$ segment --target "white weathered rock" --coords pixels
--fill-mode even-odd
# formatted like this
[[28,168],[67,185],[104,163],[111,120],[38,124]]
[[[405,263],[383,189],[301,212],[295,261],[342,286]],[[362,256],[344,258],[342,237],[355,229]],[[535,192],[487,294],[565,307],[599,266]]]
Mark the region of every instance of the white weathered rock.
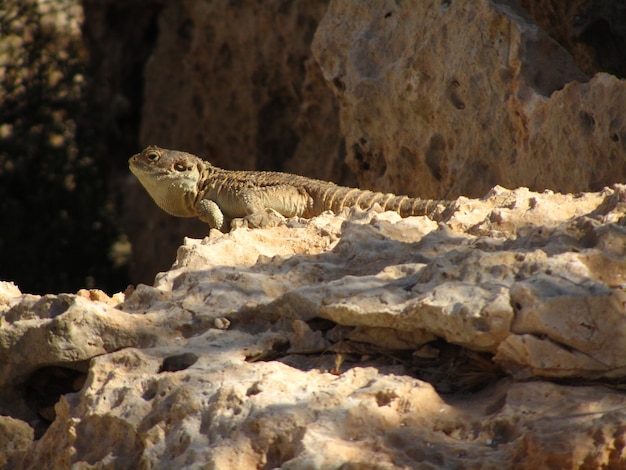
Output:
[[[120,304],[98,291],[42,296],[22,295],[14,285],[0,283],[0,348],[3,414],[13,415],[0,423],[1,453],[10,465],[34,468],[63,468],[84,465],[136,468],[336,468],[345,464],[360,468],[413,468],[470,467],[497,468],[505,461],[522,468],[552,466],[563,468],[614,466],[624,462],[626,396],[593,383],[597,379],[618,379],[625,374],[626,186],[617,186],[598,193],[567,195],[495,188],[483,200],[458,199],[457,208],[439,225],[423,217],[398,218],[397,214],[355,210],[325,214],[310,221],[292,219],[277,227],[261,230],[238,229],[228,234],[213,232],[203,240],[186,239],[171,270],[159,275],[153,287],[140,285]],[[454,387],[476,382],[484,389],[471,395],[439,395],[433,386],[415,377],[431,376],[428,360],[445,356],[441,343],[428,344],[437,337],[468,349],[467,360],[440,365],[438,375]],[[54,410],[35,395],[70,381]],[[545,377],[564,379],[589,387],[571,387],[546,382]],[[508,379],[489,372],[498,365],[508,372]],[[54,421],[43,435],[45,417]],[[84,377],[63,373],[68,370],[86,373]],[[514,379],[530,377],[537,379],[525,384]]]

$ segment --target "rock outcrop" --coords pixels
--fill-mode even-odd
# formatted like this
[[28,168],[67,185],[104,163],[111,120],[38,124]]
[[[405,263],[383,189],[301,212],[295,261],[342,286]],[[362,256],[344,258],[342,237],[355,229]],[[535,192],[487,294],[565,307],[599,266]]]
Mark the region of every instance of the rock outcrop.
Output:
[[[105,119],[112,134],[129,131],[133,113],[141,115],[139,142],[189,150],[228,168],[278,169],[351,184],[344,156],[362,187],[420,196],[459,199],[441,221],[356,209],[253,231],[240,224],[232,233],[184,239],[172,268],[158,275],[153,285],[142,284],[111,297],[97,290],[39,296],[24,294],[11,282],[0,282],[0,468],[626,468],[626,321],[626,185],[626,144],[623,7],[619,1],[498,0],[401,2],[366,0],[236,2],[139,0],[131,2],[85,0],[85,33],[99,68],[91,86],[114,113]],[[127,206],[127,227],[134,251],[135,278],[170,264],[183,235],[204,236],[206,227],[163,215],[140,189],[121,186]]]
[[616,467],[625,464],[626,398],[618,388],[626,371],[626,292],[626,186],[617,186],[595,193],[567,195],[495,188],[483,200],[457,199],[456,209],[438,224],[424,217],[399,218],[397,213],[351,210],[335,216],[329,213],[308,221],[292,219],[277,227],[260,230],[239,228],[226,235],[215,231],[203,239],[186,239],[171,270],[158,275],[154,286],[143,285],[111,299],[96,291],[40,297],[22,294],[14,285],[3,283],[0,301],[0,357],[2,361],[2,410],[0,452],[7,467],[68,468],[72,465],[123,468],[196,468],[340,468],[439,468],[443,467],[524,468]]
[[[527,186],[535,190],[549,189],[565,192],[592,190],[626,180],[626,124],[622,115],[626,105],[626,82],[602,72],[592,77],[582,71],[576,59],[514,2],[480,0],[472,3],[453,1],[428,1],[410,5],[381,0],[359,1],[332,1],[316,32],[312,50],[340,105],[341,128],[346,140],[348,162],[358,176],[360,186],[432,198],[484,195],[495,184],[511,187]],[[569,21],[567,17],[551,16],[552,22]],[[594,69],[586,60],[584,64],[588,72]]]

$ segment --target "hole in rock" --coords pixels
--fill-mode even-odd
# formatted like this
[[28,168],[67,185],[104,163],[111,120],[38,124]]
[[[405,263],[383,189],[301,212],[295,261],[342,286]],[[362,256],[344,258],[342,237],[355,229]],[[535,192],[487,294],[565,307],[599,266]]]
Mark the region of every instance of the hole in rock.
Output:
[[[33,372],[30,376],[22,385],[23,397],[26,404],[40,419],[35,428],[35,439],[39,439],[56,417],[54,406],[64,394],[77,392],[83,387],[87,374],[87,360],[80,363],[76,363],[77,369],[58,366],[51,366],[43,367]],[[84,368],[80,367],[84,362]]]
[[353,151],[354,157],[358,165],[359,169],[363,170],[365,171],[370,170],[370,163],[366,161],[366,156],[364,151],[356,144],[354,144],[353,147]]
[[443,177],[443,167],[446,160],[446,145],[444,137],[440,133],[435,133],[431,138],[425,154],[425,161],[433,176],[437,181],[441,181]]
[[188,352],[181,354],[170,356],[164,359],[160,369],[159,368],[159,373],[164,372],[174,372],[186,369],[198,361],[198,356],[193,353]]
[[584,111],[579,111],[579,116],[582,128],[588,132],[592,132],[596,126],[596,122],[595,118],[591,114]]
[[339,77],[335,77],[332,81],[332,83],[337,90],[341,91],[345,91],[345,83],[343,79],[343,76],[337,76]]
[[155,398],[156,395],[158,390],[158,386],[157,382],[152,382],[147,388],[142,395],[142,398],[146,401],[150,401]]

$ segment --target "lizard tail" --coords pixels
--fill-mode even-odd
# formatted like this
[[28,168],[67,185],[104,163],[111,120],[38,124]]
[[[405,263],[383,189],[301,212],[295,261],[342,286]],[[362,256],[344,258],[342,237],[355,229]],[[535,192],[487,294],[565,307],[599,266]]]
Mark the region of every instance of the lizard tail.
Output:
[[[403,217],[421,215],[425,215],[432,219],[436,219],[435,214],[443,208],[443,210],[453,207],[453,202],[450,201],[413,198],[404,197],[404,199],[400,201],[398,209],[394,209]],[[398,199],[403,199],[401,195]]]
[[415,198],[411,198],[407,196],[399,196],[389,193],[382,193],[352,188],[334,187],[334,191],[330,191],[326,196],[326,207],[332,211],[337,212],[346,207],[358,207],[362,209],[369,209],[378,203],[383,209],[397,212],[403,217],[425,215],[433,218],[438,209],[447,209],[452,207],[453,201],[432,200]]

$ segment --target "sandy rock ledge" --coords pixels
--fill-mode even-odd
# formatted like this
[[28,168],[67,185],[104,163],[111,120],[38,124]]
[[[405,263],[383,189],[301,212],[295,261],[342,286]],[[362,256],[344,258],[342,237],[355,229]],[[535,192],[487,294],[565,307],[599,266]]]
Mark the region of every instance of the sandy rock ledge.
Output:
[[481,200],[461,199],[440,224],[423,217],[400,218],[394,213],[347,211],[338,215],[326,214],[309,221],[291,219],[277,227],[260,230],[239,228],[228,234],[212,232],[202,240],[186,239],[171,270],[158,275],[154,286],[139,285],[133,292],[111,298],[97,291],[43,296],[24,295],[11,283],[0,284],[0,408],[0,464],[6,468],[341,468],[592,468],[625,466],[626,397],[619,386],[626,369],[626,263],[626,186],[618,185],[596,193],[567,195],[495,188]]

